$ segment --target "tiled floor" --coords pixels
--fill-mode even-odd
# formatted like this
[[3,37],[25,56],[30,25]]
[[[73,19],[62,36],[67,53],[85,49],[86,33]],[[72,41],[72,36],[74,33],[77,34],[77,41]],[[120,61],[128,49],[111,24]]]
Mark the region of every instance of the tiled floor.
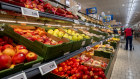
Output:
[[111,77],[111,79],[140,79],[140,42],[139,42],[135,40],[134,39],[133,44],[135,49],[133,50],[135,51],[129,51],[129,50],[127,51],[123,49],[124,48],[124,44],[123,44],[123,48],[120,47],[120,49],[119,49],[116,61],[114,65],[113,71]]

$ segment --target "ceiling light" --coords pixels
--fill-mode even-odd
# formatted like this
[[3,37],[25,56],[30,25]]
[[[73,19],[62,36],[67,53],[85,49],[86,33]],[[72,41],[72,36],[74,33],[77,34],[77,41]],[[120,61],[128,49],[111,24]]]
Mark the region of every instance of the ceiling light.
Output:
[[122,4],[122,6],[125,6],[125,4]]
[[110,11],[107,12],[110,13]]

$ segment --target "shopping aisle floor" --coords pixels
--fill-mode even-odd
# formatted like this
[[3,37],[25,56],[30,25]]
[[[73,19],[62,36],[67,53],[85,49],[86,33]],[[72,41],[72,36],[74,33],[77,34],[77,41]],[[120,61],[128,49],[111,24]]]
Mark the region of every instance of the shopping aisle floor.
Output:
[[114,63],[114,67],[112,72],[111,79],[140,79],[140,42],[139,42],[135,40],[134,39],[133,44],[135,49],[133,50],[135,51],[129,51],[129,50],[127,51],[123,49],[124,48],[124,44],[123,44],[123,48],[122,48],[119,49],[115,64]]

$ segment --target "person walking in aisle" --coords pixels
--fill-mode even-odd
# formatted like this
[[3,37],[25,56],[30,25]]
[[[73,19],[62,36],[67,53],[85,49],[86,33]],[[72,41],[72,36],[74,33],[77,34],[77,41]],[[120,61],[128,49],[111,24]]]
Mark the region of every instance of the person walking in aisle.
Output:
[[130,28],[126,28],[124,32],[125,33],[126,41],[126,45],[125,49],[128,50],[128,43],[129,45],[130,51],[132,51],[132,45],[133,35],[132,37],[133,33],[133,30]]
[[115,27],[113,30],[114,34],[118,34],[118,31]]

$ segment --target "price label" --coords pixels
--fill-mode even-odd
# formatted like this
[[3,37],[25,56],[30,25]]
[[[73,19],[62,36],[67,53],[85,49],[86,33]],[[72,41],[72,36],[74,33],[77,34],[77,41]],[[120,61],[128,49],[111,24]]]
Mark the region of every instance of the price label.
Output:
[[26,8],[22,7],[21,6],[22,15],[25,15],[35,17],[39,17],[39,15],[38,11]]
[[82,44],[83,47],[85,45],[85,41],[83,41]]
[[70,53],[71,52],[68,52],[64,53],[64,55],[66,55]]
[[88,46],[86,48],[87,51],[91,50],[91,48],[92,47]]
[[100,44],[103,45],[103,41],[101,41]]
[[91,39],[91,44],[93,41],[93,39]]
[[49,72],[57,68],[57,66],[55,62],[56,61],[51,61],[53,62],[50,62],[41,66],[39,66],[39,69],[42,75],[44,75]]
[[74,23],[79,24],[80,24],[78,20],[74,20]]
[[89,23],[85,23],[86,26],[89,26]]
[[27,79],[27,78],[24,72],[22,73],[21,73],[12,77],[8,78],[9,79]]
[[4,28],[0,28],[0,31],[4,31]]
[[104,39],[105,39],[105,36],[101,37]]

